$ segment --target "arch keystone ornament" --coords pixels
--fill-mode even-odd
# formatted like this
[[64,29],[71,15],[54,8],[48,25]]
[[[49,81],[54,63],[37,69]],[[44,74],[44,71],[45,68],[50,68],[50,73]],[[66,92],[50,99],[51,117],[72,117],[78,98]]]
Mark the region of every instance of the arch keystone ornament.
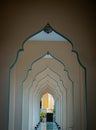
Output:
[[73,45],[71,41],[69,39],[62,35],[50,26],[50,24],[47,24],[43,29],[25,39],[25,40],[22,44],[22,48],[18,50],[15,60],[9,69],[10,78],[9,87],[9,130],[34,130],[34,129],[36,125],[40,120],[40,102],[41,98],[45,93],[49,93],[54,97],[55,105],[56,117],[56,121],[60,126],[62,130],[87,130],[87,98],[86,75],[86,69],[84,65],[80,62],[79,55],[77,51],[73,49]]

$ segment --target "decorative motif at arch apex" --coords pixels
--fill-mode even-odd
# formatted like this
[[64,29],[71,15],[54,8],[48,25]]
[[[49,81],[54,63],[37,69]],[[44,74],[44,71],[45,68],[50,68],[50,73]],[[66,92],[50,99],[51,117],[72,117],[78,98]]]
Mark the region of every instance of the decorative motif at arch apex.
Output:
[[51,29],[49,30],[51,30],[59,35],[67,41],[68,41],[69,45],[70,43],[72,47],[72,52],[75,53],[76,53],[77,57],[77,59],[79,63],[84,70],[86,70],[86,67],[81,63],[78,52],[74,49],[72,41],[69,41],[71,40],[57,31],[48,23],[42,28],[42,29],[35,33],[29,36],[24,40],[22,44],[22,48],[17,51],[17,54],[15,59],[11,65],[10,64],[9,70],[11,70],[14,66],[16,63],[18,59],[19,53],[23,51],[24,51],[24,43],[25,45],[27,41],[31,38],[43,31],[46,30],[47,27]]

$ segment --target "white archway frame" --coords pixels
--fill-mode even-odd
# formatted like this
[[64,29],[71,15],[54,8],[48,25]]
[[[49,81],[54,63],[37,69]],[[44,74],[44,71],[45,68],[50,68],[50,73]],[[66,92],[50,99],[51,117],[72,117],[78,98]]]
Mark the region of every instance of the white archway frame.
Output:
[[[63,89],[62,80],[59,78],[62,78],[64,80],[68,80],[70,81],[66,83],[68,84],[64,83],[65,84],[69,87],[65,88],[69,90],[68,91],[67,95],[69,95],[70,96],[66,97],[69,99],[68,97],[70,97],[71,104],[67,103],[69,105],[67,106],[69,109],[68,108],[69,112],[69,117],[65,118],[70,121],[66,121],[70,123],[66,124],[64,122],[65,119],[59,119],[63,121],[61,124],[61,121],[58,122],[64,129],[68,127],[72,128],[73,124],[73,120],[74,120],[72,115],[73,113],[72,114],[73,110],[72,103],[73,101],[72,100],[72,84],[68,77],[67,76],[66,70],[65,72],[63,72],[64,66],[59,63],[57,62],[59,61],[53,59],[53,64],[54,64],[58,63],[59,66],[60,65],[61,70],[60,74],[65,73],[65,75],[63,74],[63,77],[58,75],[58,72],[57,75],[54,69],[54,73],[51,69],[56,68],[53,66],[54,67],[50,69],[49,70],[48,65],[47,63],[47,68],[42,71],[41,67],[40,69],[41,73],[40,71],[39,74],[38,73],[36,78],[35,76],[32,80],[32,75],[34,75],[34,70],[32,70],[29,74],[29,75],[25,81],[24,84],[25,87],[22,88],[24,88],[31,86],[33,93],[34,93],[35,89],[36,91],[36,86],[41,86],[43,85],[38,85],[39,83],[37,82],[40,82],[46,78],[47,75],[47,78],[49,74],[51,78],[50,78],[49,82],[52,82],[52,79],[56,80],[54,81],[57,82],[57,86],[60,86],[61,88],[61,92]],[[21,118],[24,119],[26,118],[26,120],[27,121],[23,122],[22,126],[24,123],[24,126],[22,128],[24,129],[22,130],[27,129],[29,128],[27,127],[26,129],[26,122],[29,120],[25,117],[29,114],[25,115],[26,116]],[[41,62],[42,62],[42,58],[38,63],[38,65],[36,62],[36,65],[34,64],[35,67],[39,66],[40,68],[40,64],[42,66]],[[29,80],[29,77],[31,77],[31,79],[33,82],[34,80],[33,85],[28,84],[32,81]],[[29,125],[29,127],[30,125],[29,130],[31,129],[32,121],[32,118]],[[26,113],[26,111],[23,111],[24,115]],[[24,97],[26,97],[25,95],[27,94],[23,94]],[[51,64],[52,66],[52,62],[51,60]],[[28,78],[28,82],[26,82],[27,80]],[[30,88],[29,91],[30,92],[31,92]],[[31,109],[32,111],[32,107],[30,107]],[[33,126],[32,128],[34,128],[34,124]],[[46,79],[45,82],[47,83]],[[56,87],[53,88],[56,89]],[[33,94],[31,94],[31,95],[35,95]],[[32,99],[32,98],[33,97],[29,98]],[[60,103],[63,104],[63,102]],[[66,113],[66,112],[67,111],[63,112]],[[63,113],[60,114],[63,115]],[[35,125],[37,124],[35,123],[34,123]],[[50,63],[50,58],[49,61]],[[28,112],[31,113],[33,112]],[[43,61],[43,65],[44,63]],[[33,69],[35,69],[34,67]],[[33,79],[35,78],[35,80]],[[35,87],[34,85],[35,83]],[[71,95],[70,95],[68,94],[71,94]],[[24,106],[23,108],[25,108]],[[44,58],[43,60],[44,61]],[[25,101],[26,103],[26,100]],[[25,105],[26,107],[26,104]]]
[[[52,27],[52,32],[47,34],[44,30],[45,27],[40,31],[33,36],[30,37],[25,40],[21,49],[17,52],[17,56],[15,61],[14,62],[10,67],[10,82],[9,86],[10,90],[9,97],[10,102],[9,107],[9,130],[21,130],[22,128],[22,102],[23,84],[24,80],[27,76],[27,74],[29,75],[31,63],[33,63],[39,57],[43,54],[44,54],[48,51],[52,53],[52,54],[60,60],[57,61],[62,61],[63,65],[64,63],[66,67],[65,69],[67,70],[66,73],[68,72],[68,73],[67,77],[72,81],[72,85],[74,86],[73,94],[74,104],[73,102],[74,110],[74,127],[69,129],[72,130],[87,130],[86,117],[86,87],[86,69],[81,63],[77,51],[73,50],[73,46],[70,40],[63,36],[58,33]],[[63,83],[63,80],[60,76],[60,79]],[[35,51],[37,46],[37,54]],[[37,71],[39,70],[35,70],[34,72]],[[54,45],[54,49],[52,49],[53,47]],[[42,48],[43,45],[43,50]],[[23,65],[22,63],[23,60]],[[65,83],[64,85],[68,82]],[[78,123],[77,121],[78,119]]]

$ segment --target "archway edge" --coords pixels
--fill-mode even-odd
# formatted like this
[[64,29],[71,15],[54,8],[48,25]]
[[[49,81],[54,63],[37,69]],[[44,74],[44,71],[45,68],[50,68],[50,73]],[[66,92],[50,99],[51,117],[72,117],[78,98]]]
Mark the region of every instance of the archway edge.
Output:
[[72,46],[72,50],[71,51],[77,55],[77,59],[81,67],[85,70],[86,70],[86,68],[84,64],[82,64],[81,60],[80,60],[78,51],[75,49],[74,48],[73,43],[69,38],[64,35],[63,35],[57,31],[48,23],[38,31],[33,34],[29,35],[31,36],[26,37],[24,41],[22,42],[22,46],[17,52],[15,59],[11,65],[10,64],[9,70],[11,70],[14,66],[16,63],[18,59],[19,53],[23,51],[24,51],[24,46],[29,39],[38,34],[42,31],[44,31],[45,27],[49,24],[52,29],[52,31],[53,31],[65,39],[67,39],[65,40],[69,42],[68,43]]

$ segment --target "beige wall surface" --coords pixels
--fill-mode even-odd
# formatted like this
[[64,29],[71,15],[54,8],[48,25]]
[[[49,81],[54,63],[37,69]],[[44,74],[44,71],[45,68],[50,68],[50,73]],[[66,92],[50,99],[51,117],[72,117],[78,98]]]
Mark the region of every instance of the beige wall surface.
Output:
[[43,28],[46,24],[48,22],[50,23],[52,27],[62,34],[66,36],[73,42],[74,48],[76,50],[79,52],[80,59],[82,63],[86,66],[87,70],[87,88],[88,110],[88,130],[95,130],[96,128],[96,121],[95,123],[96,117],[96,100],[95,102],[96,96],[96,74],[95,70],[96,64],[96,41],[95,37],[96,33],[95,22],[96,24],[95,15],[95,3],[90,2],[86,1],[86,2],[83,1],[82,3],[78,1],[78,3],[74,2],[65,2],[62,0],[55,1],[53,0],[41,0],[37,1],[35,0],[31,2],[10,2],[12,1],[6,2],[2,2],[0,5],[0,130],[7,130],[8,128],[8,97],[9,71],[9,67],[13,62],[16,56],[16,53],[18,49],[22,47],[21,45],[25,38]]

